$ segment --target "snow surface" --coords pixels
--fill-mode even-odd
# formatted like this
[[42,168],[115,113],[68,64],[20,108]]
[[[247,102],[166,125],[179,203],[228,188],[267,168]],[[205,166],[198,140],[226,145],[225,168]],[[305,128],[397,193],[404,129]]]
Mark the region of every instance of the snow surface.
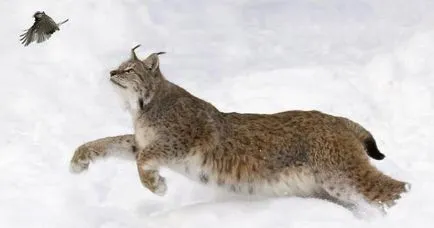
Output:
[[[433,0],[232,0],[210,1],[180,0],[37,0],[1,0],[0,5],[1,32],[0,57],[2,71],[0,87],[0,228],[26,227],[99,228],[137,227],[220,227],[304,227],[434,227],[434,156],[432,142],[434,135],[434,9]],[[119,101],[107,80],[108,72],[128,57],[130,48],[139,43],[143,45],[137,52],[143,57],[154,51],[167,51],[161,58],[161,67],[166,77],[198,96],[211,102],[222,111],[270,113],[290,109],[316,109],[356,120],[372,131],[386,160],[372,162],[387,174],[412,183],[412,191],[393,208],[386,217],[368,221],[356,219],[350,212],[331,203],[314,199],[287,198],[252,201],[230,197],[218,191],[202,186],[168,170],[162,170],[168,181],[168,194],[164,197],[155,196],[141,186],[135,166],[130,162],[113,159],[95,164],[83,175],[69,174],[69,161],[76,147],[87,141],[102,137],[132,132],[129,115],[120,108]],[[70,19],[48,42],[22,47],[18,35],[33,23],[32,14],[37,10],[43,10],[57,21]]]

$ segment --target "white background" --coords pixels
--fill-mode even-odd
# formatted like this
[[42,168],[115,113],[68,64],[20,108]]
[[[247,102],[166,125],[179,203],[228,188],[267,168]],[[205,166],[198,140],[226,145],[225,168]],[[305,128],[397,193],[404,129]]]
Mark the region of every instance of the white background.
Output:
[[[1,0],[0,5],[0,98],[0,228],[29,227],[93,228],[146,227],[207,227],[268,227],[432,227],[434,223],[434,153],[432,144],[434,133],[434,0],[232,0],[210,1],[178,0],[37,0]],[[92,164],[88,172],[78,176],[68,173],[69,161],[76,147],[87,141],[102,137],[132,132],[130,117],[120,107],[120,103],[108,80],[109,71],[128,58],[130,49],[140,42],[143,46],[136,52],[143,58],[154,51],[166,51],[167,55],[161,56],[161,68],[167,78],[213,104],[222,111],[271,113],[290,109],[317,110],[348,117],[362,124],[374,134],[380,149],[387,156],[385,160],[372,162],[389,175],[412,183],[412,191],[393,208],[386,217],[369,221],[355,219],[349,211],[322,200],[293,198],[272,199],[252,202],[229,198],[214,190],[196,184],[177,174],[163,169],[169,188],[166,197],[155,196],[141,186],[134,163],[113,159]],[[57,21],[71,19],[46,42],[25,47],[19,43],[19,34],[33,23],[32,14],[38,10],[43,10]]]

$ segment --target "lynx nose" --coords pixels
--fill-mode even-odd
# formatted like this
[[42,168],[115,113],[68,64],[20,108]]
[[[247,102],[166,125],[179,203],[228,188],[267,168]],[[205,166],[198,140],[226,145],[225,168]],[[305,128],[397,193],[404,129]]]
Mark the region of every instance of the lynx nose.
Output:
[[111,72],[110,70],[110,75],[111,77],[116,75],[117,73],[118,75],[118,71],[116,70],[112,70]]

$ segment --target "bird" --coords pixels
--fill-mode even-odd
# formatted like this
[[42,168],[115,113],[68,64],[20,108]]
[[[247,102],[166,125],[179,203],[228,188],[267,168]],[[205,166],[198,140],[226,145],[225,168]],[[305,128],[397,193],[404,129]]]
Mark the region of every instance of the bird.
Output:
[[35,20],[33,25],[22,34],[20,35],[20,39],[21,43],[25,46],[28,46],[31,42],[36,41],[34,42],[40,43],[45,41],[49,39],[53,33],[59,30],[59,26],[70,20],[68,19],[67,19],[59,23],[57,23],[49,16],[43,11],[36,11],[33,16]]

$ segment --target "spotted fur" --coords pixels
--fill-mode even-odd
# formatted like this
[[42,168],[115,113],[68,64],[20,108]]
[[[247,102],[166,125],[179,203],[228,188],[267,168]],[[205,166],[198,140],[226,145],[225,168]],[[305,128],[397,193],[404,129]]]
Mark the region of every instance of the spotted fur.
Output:
[[164,195],[167,189],[165,179],[159,175],[159,167],[167,167],[203,184],[225,189],[231,192],[247,195],[315,197],[330,200],[350,208],[357,208],[361,201],[380,208],[393,206],[403,193],[409,190],[409,184],[394,179],[382,173],[371,164],[368,156],[372,150],[372,135],[360,125],[346,118],[330,115],[317,111],[286,111],[273,114],[248,114],[221,112],[212,105],[165,79],[160,70],[159,65],[158,53],[152,54],[143,61],[138,59],[133,48],[130,59],[111,72],[110,79],[116,89],[120,91],[134,123],[134,134],[105,138],[86,143],[78,148],[70,162],[73,172],[80,172],[88,168],[90,161],[114,154],[114,150],[130,155],[136,162],[141,182],[148,189],[158,195]]

